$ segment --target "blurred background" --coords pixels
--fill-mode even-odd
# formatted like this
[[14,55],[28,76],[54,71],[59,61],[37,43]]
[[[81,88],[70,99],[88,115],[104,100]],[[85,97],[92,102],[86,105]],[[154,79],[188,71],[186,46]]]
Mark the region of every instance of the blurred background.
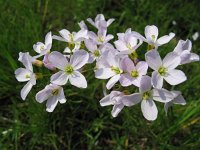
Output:
[[[185,106],[174,105],[170,110],[167,117],[164,111],[163,104],[157,103],[159,114],[157,120],[153,122],[146,121],[142,115],[140,105],[124,109],[117,118],[113,118],[110,114],[112,107],[106,107],[102,108],[99,104],[99,100],[103,97],[103,88],[105,81],[95,79],[92,71],[85,74],[87,80],[89,85],[87,89],[80,89],[67,85],[65,87],[65,93],[68,101],[63,105],[58,105],[53,113],[49,113],[45,111],[45,104],[40,104],[35,101],[35,94],[45,86],[49,81],[49,77],[41,79],[30,93],[24,102],[20,97],[20,91],[24,84],[17,82],[14,76],[14,70],[22,66],[17,60],[19,52],[24,52],[28,51],[32,55],[36,55],[31,46],[38,41],[43,41],[47,32],[51,31],[58,36],[58,31],[65,28],[71,31],[76,31],[80,29],[77,23],[90,17],[94,19],[98,13],[103,13],[107,19],[109,18],[116,18],[115,22],[110,26],[108,32],[116,36],[116,32],[124,32],[128,27],[143,34],[146,25],[154,25],[158,26],[160,36],[173,32],[177,35],[170,43],[160,48],[163,55],[172,50],[176,45],[179,39],[186,40],[188,37],[193,43],[193,52],[200,54],[200,38],[197,36],[200,31],[200,5],[199,0],[111,0],[5,0],[0,0],[0,108],[0,150],[25,149],[54,149],[83,150],[87,149],[98,150],[105,149],[114,150],[159,149],[172,150],[176,149],[185,150],[185,149],[196,150],[200,149],[200,65],[198,62],[185,65],[180,68],[184,71],[188,78],[186,82],[173,88],[181,91],[187,102]],[[55,41],[52,50],[62,51],[64,47],[61,42]]]

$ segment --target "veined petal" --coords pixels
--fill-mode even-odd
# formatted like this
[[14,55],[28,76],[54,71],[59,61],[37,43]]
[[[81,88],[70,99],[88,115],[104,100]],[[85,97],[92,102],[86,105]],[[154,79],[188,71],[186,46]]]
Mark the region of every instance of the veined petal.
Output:
[[56,73],[51,76],[51,83],[58,85],[65,85],[67,82],[69,77],[64,71],[60,71]]
[[136,86],[136,87],[140,87],[141,82],[142,78],[142,76],[138,76],[138,77],[133,79],[132,84]]
[[18,68],[15,72],[15,76],[18,81],[21,82],[29,81],[32,73],[30,70],[23,68]]
[[75,70],[79,69],[87,63],[89,58],[89,55],[86,51],[82,50],[77,50],[79,51],[75,51],[71,58],[70,62],[71,64]]
[[53,34],[52,39],[53,39],[65,42],[67,42],[67,40],[62,37],[54,35]]
[[151,77],[147,76],[142,76],[141,83],[139,89],[140,93],[143,93],[151,90],[152,86],[151,81]]
[[145,61],[141,61],[137,63],[136,68],[139,73],[139,75],[146,75],[148,69],[148,65]]
[[121,110],[123,109],[124,105],[122,104],[116,104],[118,105],[114,105],[111,113],[113,117],[117,117]]
[[173,103],[171,100],[170,102],[168,102],[164,104],[164,108],[166,115],[167,115],[169,107],[170,107],[174,104]]
[[120,67],[121,65],[122,70],[130,73],[131,71],[136,70],[136,68],[133,62],[130,58],[126,57],[122,59],[120,63]]
[[107,79],[115,75],[115,72],[112,71],[111,68],[102,68],[98,69],[95,73],[95,77],[99,79]]
[[177,85],[187,80],[187,78],[184,73],[180,70],[178,70],[174,69],[167,72],[169,73],[165,76],[164,77],[165,80],[171,85]]
[[128,74],[121,74],[121,76],[119,80],[121,85],[125,87],[130,86],[132,84],[133,78]]
[[118,40],[114,42],[115,46],[116,46],[117,50],[122,51],[128,50],[128,48],[126,46],[125,42],[122,41],[122,40]]
[[143,96],[139,93],[133,93],[135,94],[128,95],[124,95],[122,99],[123,104],[126,106],[132,106],[138,104],[140,101],[141,103],[142,97]]
[[60,87],[59,95],[57,97],[58,101],[62,104],[66,102],[66,100],[63,89],[64,88]]
[[87,86],[87,82],[85,78],[80,72],[76,71],[75,70],[73,74],[69,76],[69,80],[71,84],[79,88],[86,88]]
[[172,96],[174,95],[170,94],[172,93],[164,89],[153,89],[153,98],[156,102],[157,101],[164,103],[168,102],[172,100],[173,100],[174,97]]
[[114,105],[114,100],[112,100],[110,99],[110,95],[111,94],[107,95],[103,98],[100,100],[100,104],[102,107],[112,105]]
[[27,69],[31,71],[32,72],[33,72],[32,61],[33,57],[30,56],[28,52],[26,53],[21,53],[20,51],[19,55],[19,59],[18,60],[23,63],[23,64],[26,68]]
[[96,27],[94,21],[90,18],[88,18],[87,21],[92,25],[95,27]]
[[158,28],[154,25],[147,25],[145,28],[145,35],[148,41],[156,42],[155,41],[157,40],[158,34]]
[[49,85],[47,85],[44,89],[40,91],[36,94],[35,98],[37,102],[41,103],[48,99],[51,95],[52,90],[51,89]]
[[47,101],[46,106],[47,107],[46,110],[48,112],[53,112],[58,102],[57,97],[58,96],[54,96],[50,97]]
[[158,46],[168,43],[173,37],[174,39],[175,34],[173,33],[169,33],[169,35],[167,35],[160,37],[157,41]]
[[143,115],[147,120],[151,121],[156,120],[158,112],[157,108],[153,100],[142,100],[141,104],[141,108]]
[[163,60],[163,66],[169,69],[173,69],[177,67],[180,63],[181,60],[179,56],[174,52],[171,52],[167,54]]
[[152,74],[152,83],[153,87],[160,89],[162,88],[163,84],[163,76],[162,76],[156,71],[155,70]]
[[114,76],[107,82],[106,87],[107,89],[111,89],[114,85],[114,84],[118,82],[120,78],[120,74],[118,74]]
[[97,51],[97,46],[94,41],[90,40],[85,40],[84,42],[86,47],[89,51],[94,52],[96,49]]
[[63,29],[59,31],[60,34],[65,40],[70,41],[69,37],[70,38],[69,36],[70,32],[68,30],[64,29]]
[[64,55],[59,52],[55,51],[54,51],[50,53],[48,57],[50,63],[55,67],[59,69],[64,71],[66,66],[68,65],[68,62]]
[[[48,51],[51,47],[52,43],[52,33],[51,32],[47,33],[47,35],[45,37],[45,44],[47,48],[48,46]],[[49,45],[50,45],[50,46],[49,47]]]
[[25,100],[28,94],[32,88],[33,85],[32,85],[30,81],[28,82],[27,83],[22,89],[21,92],[21,97],[24,101]]
[[79,42],[79,41],[83,41],[84,39],[88,39],[88,34],[87,36],[88,31],[86,30],[81,30],[75,34],[74,41]]
[[110,24],[114,21],[116,20],[112,18],[108,20],[107,23],[107,27],[111,25]]
[[158,50],[152,50],[148,52],[145,54],[146,63],[147,61],[148,65],[148,66],[154,70],[156,70],[162,65],[162,61],[160,56],[158,52],[156,51]]

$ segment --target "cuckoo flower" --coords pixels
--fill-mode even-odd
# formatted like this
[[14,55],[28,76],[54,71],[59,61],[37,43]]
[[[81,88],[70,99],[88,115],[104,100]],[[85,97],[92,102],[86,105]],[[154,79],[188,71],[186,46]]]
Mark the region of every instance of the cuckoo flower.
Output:
[[64,52],[66,52],[70,53],[71,51],[73,52],[79,49],[80,49],[81,45],[81,42],[85,40],[83,39],[88,39],[88,31],[83,29],[78,32],[74,32],[70,33],[68,30],[64,29],[60,30],[59,32],[61,36],[62,37],[54,35],[53,38],[54,39],[61,41],[67,42],[68,44],[69,45],[65,48]]
[[32,57],[27,53],[22,53],[18,54],[20,55],[18,60],[24,64],[25,68],[19,68],[15,71],[15,75],[16,79],[20,82],[27,82],[27,84],[22,88],[21,93],[21,97],[24,101],[25,100],[28,94],[32,88],[32,86],[36,84],[36,78],[34,73],[33,72],[32,61]]
[[148,67],[147,63],[143,61],[138,62],[136,66],[131,59],[127,57],[125,58],[121,61],[121,66],[122,70],[126,73],[122,74],[121,75],[120,80],[120,84],[123,86],[128,86],[132,84],[138,87],[140,86],[140,83],[143,75],[146,75]]
[[37,55],[36,58],[41,56],[44,55],[49,52],[52,46],[52,34],[50,31],[45,37],[45,43],[39,42],[37,42],[37,43],[33,45],[33,49],[38,53],[39,53],[38,57]]
[[78,23],[78,24],[82,31],[83,30],[88,30],[88,28],[85,23],[86,22],[82,21]]
[[113,91],[108,95],[107,95],[103,98],[100,100],[100,105],[102,106],[106,106],[113,105],[113,108],[111,113],[113,117],[117,117],[117,116],[123,108],[124,106],[123,102],[123,98],[124,94],[121,92],[117,91]]
[[90,39],[91,39],[99,45],[107,43],[112,39],[114,38],[114,36],[110,34],[106,35],[107,34],[107,30],[102,28],[100,28],[97,33],[98,34],[93,33],[95,32],[89,31],[88,35]]
[[46,107],[47,107],[46,110],[48,112],[53,112],[53,111],[55,108],[58,102],[60,102],[62,104],[66,102],[66,100],[63,89],[62,87],[54,84],[50,84],[46,86],[43,90],[39,91],[36,95],[36,102],[37,100],[40,104],[41,103],[47,100]]
[[181,60],[180,64],[184,64],[192,62],[199,61],[199,55],[195,54],[196,53],[191,53],[192,46],[192,42],[191,41],[187,39],[186,41],[180,40],[179,41],[177,45],[174,50],[175,53],[180,56]]
[[154,101],[156,101],[164,103],[168,102],[173,99],[173,95],[168,91],[164,89],[152,89],[151,78],[148,76],[143,76],[143,79],[141,80],[141,84],[139,88],[139,93],[135,93],[130,95],[125,95],[124,98],[123,102],[125,106],[132,106],[138,104],[140,101],[141,103],[141,109],[144,117],[148,120],[152,121],[156,119],[157,117],[158,111],[156,105]]
[[142,40],[137,38],[132,34],[131,29],[126,29],[128,30],[124,33],[120,33],[116,34],[118,35],[118,40],[114,42],[115,46],[118,51],[120,51],[119,55],[120,54],[130,54],[136,50],[142,43]]
[[107,21],[106,22],[105,18],[103,14],[98,14],[95,19],[94,21],[90,18],[87,19],[88,22],[92,25],[98,29],[100,29],[102,27],[106,28],[116,19],[110,19]]
[[98,46],[93,40],[85,40],[85,45],[87,49],[88,49],[90,53],[89,52],[90,56],[88,62],[91,63],[92,63],[96,60],[99,60],[102,56],[107,50],[111,50],[115,48],[110,44],[108,43]]
[[98,66],[97,70],[95,72],[95,77],[99,79],[107,79],[111,78],[110,79],[106,85],[107,90],[108,89],[111,89],[114,85],[116,83],[119,81],[122,71],[122,69],[120,67],[120,58],[116,56],[113,52],[109,51],[101,60],[97,62],[97,66]]
[[184,105],[186,104],[186,102],[180,91],[171,91],[171,93],[173,96],[173,100],[169,101],[170,102],[165,103],[164,108],[167,115],[168,109],[168,108],[172,106],[173,104],[177,104]]
[[136,36],[144,41],[148,43],[148,50],[155,49],[157,49],[157,47],[167,43],[175,36],[175,34],[171,32],[171,33],[168,34],[170,35],[165,35],[159,38],[158,37],[158,28],[154,25],[147,25],[145,28],[145,37],[144,37],[138,33],[136,32],[132,33]]
[[86,51],[82,50],[80,50],[74,52],[70,60],[70,62],[68,62],[67,58],[62,54],[59,52],[53,51],[49,56],[49,60],[52,65],[57,68],[61,70],[60,71],[51,76],[51,83],[58,85],[65,85],[69,78],[69,82],[73,85],[80,88],[86,88],[87,86],[87,82],[85,78],[78,70],[85,65],[88,61],[89,55]]
[[152,50],[145,54],[146,61],[148,64],[148,66],[154,70],[152,74],[152,82],[153,86],[160,89],[163,85],[163,79],[164,79],[171,85],[177,85],[183,82],[187,79],[184,73],[180,70],[175,69],[180,63],[180,57],[174,52],[172,52],[168,53],[162,61],[160,56],[157,50]]

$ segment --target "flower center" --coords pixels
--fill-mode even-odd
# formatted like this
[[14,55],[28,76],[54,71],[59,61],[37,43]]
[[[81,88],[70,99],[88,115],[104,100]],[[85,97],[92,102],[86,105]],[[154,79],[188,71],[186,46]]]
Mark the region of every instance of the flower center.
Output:
[[132,70],[134,71],[130,71],[132,72],[130,73],[133,78],[135,78],[139,76],[139,75],[138,71]]
[[44,46],[41,46],[40,49],[40,51],[44,50]]
[[142,96],[143,98],[143,100],[148,100],[149,99],[151,95],[150,91],[148,91],[142,94],[144,95]]
[[167,68],[166,68],[162,66],[158,69],[158,73],[162,76],[164,76],[167,72]]
[[153,35],[151,36],[153,41],[155,41],[155,35]]
[[100,53],[99,50],[95,50],[93,53],[95,57],[100,57]]
[[148,50],[151,50],[155,48],[155,46],[153,45],[148,45]]
[[28,75],[25,75],[25,78],[28,79],[30,78],[30,75],[26,74]]
[[136,58],[138,58],[138,53],[137,55],[136,51],[133,51],[130,55],[129,53],[129,57],[133,60]]
[[70,43],[74,43],[74,35],[73,34],[69,34],[69,39]]
[[105,37],[102,36],[98,37],[97,41],[98,39],[98,43],[99,42],[103,43],[104,42],[104,38]]
[[51,94],[54,96],[58,95],[59,91],[58,89],[53,89],[55,90],[52,90]]
[[117,74],[120,74],[121,72],[119,68],[117,67],[112,66],[111,69],[111,70]]
[[129,43],[125,46],[130,50],[132,50],[132,47],[130,43]]
[[67,75],[68,73],[68,75],[73,73],[74,70],[72,66],[71,65],[67,65],[69,66],[66,66],[65,71]]

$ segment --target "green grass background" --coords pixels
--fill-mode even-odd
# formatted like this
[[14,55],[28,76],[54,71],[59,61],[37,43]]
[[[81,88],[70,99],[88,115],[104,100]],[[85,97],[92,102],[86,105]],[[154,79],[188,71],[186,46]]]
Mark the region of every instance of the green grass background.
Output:
[[[103,81],[95,79],[93,72],[85,73],[88,83],[88,88],[83,90],[67,85],[65,87],[65,93],[68,100],[64,105],[58,105],[53,113],[47,113],[45,110],[45,104],[40,104],[36,102],[34,97],[37,91],[41,90],[45,85],[49,83],[49,77],[41,79],[28,96],[26,101],[21,100],[19,93],[24,84],[17,82],[14,76],[14,70],[22,66],[17,60],[19,51],[25,52],[28,51],[33,55],[32,45],[38,41],[43,41],[45,34],[50,31],[57,35],[60,29],[66,28],[72,31],[79,29],[77,23],[90,17],[94,18],[98,13],[102,13],[108,18],[114,18],[117,20],[110,26],[109,33],[115,34],[119,32],[123,32],[130,27],[134,30],[143,34],[145,25],[154,24],[159,27],[160,35],[168,34],[170,32],[176,33],[176,38],[166,45],[159,49],[163,55],[172,50],[179,39],[192,39],[193,32],[200,31],[200,4],[199,0],[116,0],[13,0],[0,0],[0,107],[0,149],[5,150],[20,149],[18,150],[31,149],[38,150],[43,149],[47,150],[52,149],[85,150],[83,149],[99,150],[103,149],[114,150],[156,149],[177,150],[196,150],[200,149],[200,66],[199,62],[186,65],[181,67],[188,77],[188,81],[173,88],[182,91],[188,105],[182,106],[174,105],[167,117],[164,112],[163,105],[158,102],[159,114],[157,120],[153,122],[145,121],[140,109],[140,105],[124,109],[117,118],[112,118],[110,113],[112,108],[108,107],[102,108],[99,104],[99,100],[103,97],[102,88],[105,83]],[[193,41],[193,51],[200,54],[200,37],[197,41]],[[63,45],[59,42],[55,41],[52,50],[63,51]],[[171,24],[174,19],[178,25]],[[41,71],[39,68],[35,71]]]

